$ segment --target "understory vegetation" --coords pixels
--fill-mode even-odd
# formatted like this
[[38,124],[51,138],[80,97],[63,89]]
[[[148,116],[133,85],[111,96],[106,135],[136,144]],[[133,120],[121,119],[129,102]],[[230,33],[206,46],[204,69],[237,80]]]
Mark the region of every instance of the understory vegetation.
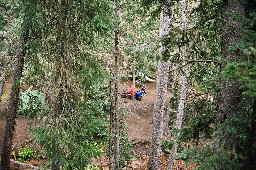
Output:
[[[256,2],[252,0],[231,1],[225,0],[138,0],[134,1],[124,0],[57,0],[0,0],[0,99],[8,104],[6,115],[6,125],[1,154],[1,170],[10,170],[10,158],[16,157],[21,162],[35,158],[47,158],[45,167],[55,170],[68,170],[99,169],[92,160],[103,156],[111,169],[118,170],[129,166],[130,160],[141,159],[132,152],[134,142],[129,137],[125,123],[125,107],[135,107],[135,105],[127,106],[120,95],[127,95],[126,83],[130,83],[138,89],[144,84],[151,81],[155,83],[154,92],[154,104],[152,124],[152,141],[147,141],[150,145],[146,157],[147,163],[143,168],[148,170],[173,169],[174,160],[182,160],[189,163],[196,163],[194,169],[203,170],[216,169],[221,170],[256,169],[256,23]],[[39,145],[43,156],[29,145],[19,148],[18,154],[12,152],[12,142],[15,129],[15,119],[19,116],[26,116],[34,126],[31,131],[32,143]],[[12,82],[10,93],[3,92],[6,82]],[[160,161],[164,156],[169,161],[164,165]],[[134,103],[133,94],[130,100]],[[167,129],[163,127],[166,121]]]

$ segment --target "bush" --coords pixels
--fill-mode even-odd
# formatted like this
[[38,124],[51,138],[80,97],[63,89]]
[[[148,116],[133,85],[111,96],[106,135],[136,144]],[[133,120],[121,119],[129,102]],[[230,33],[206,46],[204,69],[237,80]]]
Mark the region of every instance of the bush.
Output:
[[25,146],[23,149],[22,147],[18,153],[18,161],[23,162],[34,157],[34,153],[33,149],[29,146]]
[[25,115],[31,117],[35,116],[41,109],[45,104],[45,98],[43,93],[38,90],[27,90],[25,91],[20,93],[19,107],[18,114],[21,115]]

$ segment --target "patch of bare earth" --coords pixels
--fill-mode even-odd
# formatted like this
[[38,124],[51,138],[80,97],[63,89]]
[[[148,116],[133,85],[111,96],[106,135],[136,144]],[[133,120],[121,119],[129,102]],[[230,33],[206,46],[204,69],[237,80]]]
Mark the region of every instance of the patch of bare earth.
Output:
[[[155,89],[156,83],[146,83],[147,90],[147,94],[143,97],[141,101],[134,100],[128,99],[123,99],[123,110],[125,117],[125,123],[127,127],[128,133],[128,137],[132,140],[134,145],[133,150],[133,154],[139,157],[130,161],[128,167],[123,169],[130,170],[146,170],[146,167],[150,150],[150,146],[153,123],[152,121],[153,117],[154,106],[155,94]],[[176,160],[174,163],[174,170],[192,170],[195,168],[196,164],[185,165],[184,161],[180,160]],[[164,170],[166,168],[168,157],[167,155],[161,155],[161,161],[160,170]],[[166,121],[164,121],[164,134],[168,134],[168,126]],[[168,102],[170,96],[170,92],[168,92],[167,99]],[[164,120],[168,120],[167,115],[164,115]],[[136,89],[139,89],[140,86],[136,86]],[[130,84],[126,84],[127,89]],[[167,108],[169,107],[169,103],[167,102]],[[106,166],[102,168],[108,170]]]
[[[122,108],[124,115],[128,133],[128,137],[133,141],[134,146],[132,151],[138,158],[130,160],[128,166],[122,169],[129,170],[146,170],[146,168],[150,146],[152,129],[152,120],[154,107],[155,91],[155,83],[146,83],[147,90],[147,94],[143,97],[141,101],[133,100],[125,98],[122,98]],[[29,131],[30,127],[29,122],[26,118],[22,116],[18,116],[16,120],[16,124],[14,138],[13,142],[17,147],[21,145],[25,145],[30,142],[32,138],[29,135]],[[5,117],[6,115],[7,101],[0,102],[0,152],[2,149],[2,143],[5,127],[6,120]],[[108,170],[108,157],[102,156],[95,158],[93,162],[97,164],[97,166],[104,170]],[[192,164],[185,166],[183,161],[179,160],[175,160],[174,170],[192,170],[196,165]],[[23,166],[19,164],[12,163],[12,169],[20,170],[31,169],[29,166]],[[167,158],[164,154],[161,158],[161,165],[160,170],[164,170],[167,162]],[[36,166],[41,164],[46,160],[32,160],[25,163]],[[123,90],[126,90],[130,84],[128,83],[122,86]],[[10,88],[10,83],[4,88],[7,92]],[[165,122],[165,127],[164,131],[167,131],[168,128]],[[136,89],[141,87],[138,85]]]
[[[26,117],[22,116],[17,116],[16,121],[15,131],[13,141],[13,145],[16,149],[14,150],[16,150],[20,147],[18,146],[23,146],[29,143],[31,140],[32,139],[29,134],[30,126],[29,121]],[[9,96],[9,92],[11,87],[11,83],[6,83],[4,87],[4,94],[7,95],[3,97],[1,102],[0,103],[0,154],[2,151],[2,147],[5,130],[6,120],[6,114],[8,102],[6,96]],[[14,166],[14,164],[12,164],[12,168],[15,169]],[[20,169],[18,168],[16,167],[16,169]],[[22,170],[22,167],[21,168]]]
[[128,131],[128,135],[131,140],[138,141],[150,141],[152,130],[152,120],[154,105],[154,96],[155,90],[153,89],[147,89],[147,94],[143,97],[141,101],[136,100],[132,101],[131,99],[124,99],[123,104],[125,119],[125,124],[127,125]]

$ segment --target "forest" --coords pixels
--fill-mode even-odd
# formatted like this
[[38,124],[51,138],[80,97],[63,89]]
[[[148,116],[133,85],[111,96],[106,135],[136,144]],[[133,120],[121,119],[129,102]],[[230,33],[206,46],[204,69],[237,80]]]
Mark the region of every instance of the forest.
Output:
[[27,169],[54,170],[229,170],[256,170],[256,164],[256,0],[80,0],[0,0],[0,170],[23,170]]

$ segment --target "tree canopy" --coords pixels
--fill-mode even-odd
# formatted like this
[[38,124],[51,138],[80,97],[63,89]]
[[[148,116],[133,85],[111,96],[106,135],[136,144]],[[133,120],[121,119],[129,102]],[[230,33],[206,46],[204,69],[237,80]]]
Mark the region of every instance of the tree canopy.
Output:
[[[132,74],[137,81],[134,85],[139,88],[142,83],[146,83],[146,76],[156,80],[154,89],[155,97],[152,125],[153,129],[150,150],[147,154],[148,169],[157,169],[160,164],[162,152],[170,157],[167,169],[172,169],[174,158],[197,163],[197,169],[254,169],[256,165],[256,68],[255,0],[234,1],[210,0],[205,1],[197,0],[139,0],[135,1],[123,0],[94,0],[90,1],[74,0],[0,0],[0,100],[4,93],[5,82],[12,82],[12,92],[8,98],[9,106],[13,99],[17,101],[12,114],[9,108],[6,115],[13,115],[14,121],[6,122],[6,132],[9,124],[14,128],[16,115],[25,115],[38,126],[32,130],[33,142],[40,144],[45,152],[51,169],[85,169],[91,163],[93,158],[104,155],[109,161],[109,166],[118,169],[128,164],[131,154],[130,142],[125,125],[126,101],[120,97],[127,94],[125,88]],[[163,129],[163,122],[168,122],[168,129]],[[12,153],[5,153],[3,148],[3,157]],[[135,100],[130,107],[136,107]],[[16,63],[22,63],[24,57],[24,66]],[[16,77],[21,72],[20,79]]]

